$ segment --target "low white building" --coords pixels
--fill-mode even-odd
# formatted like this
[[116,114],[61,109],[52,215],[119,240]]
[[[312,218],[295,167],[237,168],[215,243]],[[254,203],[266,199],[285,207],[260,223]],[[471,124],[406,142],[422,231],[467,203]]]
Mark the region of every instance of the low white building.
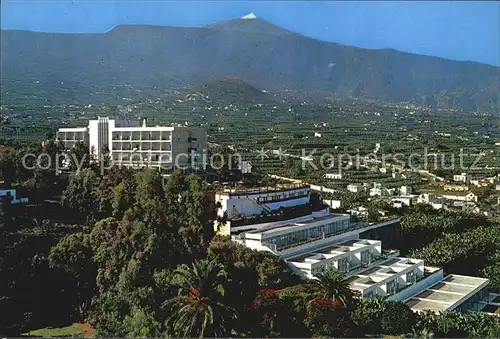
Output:
[[453,180],[456,182],[461,182],[468,183],[470,181],[471,177],[466,173],[461,173],[461,174],[453,176]]
[[458,193],[452,194],[443,194],[442,197],[446,199],[457,201],[471,201],[476,202],[478,201],[478,197],[474,193],[470,192],[466,194],[456,194]]
[[360,217],[363,218],[367,218],[369,214],[367,208],[362,206],[360,206],[353,209],[348,210],[347,212],[354,216]]
[[347,190],[354,193],[359,193],[364,191],[363,185],[359,183],[353,183],[355,184],[351,184],[347,185]]
[[369,194],[371,196],[383,196],[383,197],[387,196],[391,196],[394,192],[394,190],[392,190],[392,191],[385,188],[371,188]]
[[343,178],[342,173],[326,173],[324,176],[324,178],[334,180],[341,180]]
[[401,186],[399,191],[400,191],[401,196],[402,195],[407,196],[412,194],[412,188],[409,186]]
[[392,205],[393,207],[397,208],[401,208],[405,206],[409,207],[410,205],[411,207],[412,203],[413,196],[399,196],[391,199]]

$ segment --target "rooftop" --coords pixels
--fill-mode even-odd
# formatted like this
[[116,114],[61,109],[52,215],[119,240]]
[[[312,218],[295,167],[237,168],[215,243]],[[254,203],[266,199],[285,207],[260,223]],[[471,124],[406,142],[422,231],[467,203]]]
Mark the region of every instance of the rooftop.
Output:
[[271,225],[264,228],[252,230],[247,232],[253,234],[267,234],[279,231],[282,231],[302,226],[308,224],[325,220],[332,219],[343,216],[349,217],[348,215],[331,213],[325,216],[317,217],[310,216],[312,217],[305,221],[290,223],[282,225]]
[[290,190],[308,188],[310,187],[309,184],[301,183],[287,183],[283,184],[277,184],[273,186],[250,187],[246,186],[235,186],[224,189],[216,192],[216,194],[223,195],[233,195],[237,196],[240,195],[244,195],[263,194],[267,192],[285,191]]
[[289,261],[299,263],[297,262],[314,261],[320,261],[333,258],[339,255],[360,249],[367,248],[364,246],[376,245],[381,243],[376,240],[369,240],[360,239],[358,240],[351,240],[333,245],[320,249],[310,252],[288,259]]
[[484,286],[488,283],[488,279],[467,276],[455,275],[449,275],[440,282],[434,285],[422,292],[409,299],[406,303],[413,311],[423,311],[428,310],[437,312],[441,311],[452,310],[459,306],[462,300],[475,293],[480,287]]

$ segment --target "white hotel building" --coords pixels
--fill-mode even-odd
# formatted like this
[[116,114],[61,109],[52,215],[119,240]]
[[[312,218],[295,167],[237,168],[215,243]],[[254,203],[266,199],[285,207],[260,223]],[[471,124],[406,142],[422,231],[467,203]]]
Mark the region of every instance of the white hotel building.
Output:
[[116,120],[105,117],[100,117],[96,120],[90,120],[87,127],[67,128],[60,128],[57,132],[57,139],[64,144],[65,149],[69,149],[79,142],[84,142],[99,160],[103,150],[107,148],[113,164],[128,166],[145,166],[171,169],[175,166],[183,168],[192,167],[196,168],[201,166],[203,161],[202,153],[206,148],[206,131],[201,128],[182,126],[147,126],[144,118],[142,125],[137,121]]
[[[383,250],[381,240],[374,239],[372,232],[378,233],[398,220],[362,227],[358,224],[351,223],[349,215],[331,213],[329,209],[314,208],[301,215],[268,222],[261,218],[255,218],[253,223],[234,223],[237,219],[229,219],[230,225],[222,230],[223,234],[230,235],[233,241],[256,250],[270,252],[285,259],[292,270],[304,279],[314,279],[314,276],[328,268],[332,268],[346,273],[352,290],[357,290],[362,298],[374,298],[378,297],[405,302],[415,312],[429,310],[434,312],[457,310],[465,312],[472,311],[480,311],[498,296],[488,292],[488,279],[455,275],[445,276],[442,268],[425,266],[424,261],[420,259],[399,257],[398,250]],[[303,184],[296,184],[295,186],[254,189],[235,189],[217,193],[216,198],[223,206],[222,213],[236,207],[239,217],[253,218],[258,214],[267,213],[272,216],[279,208],[293,209],[310,202],[309,187]],[[257,205],[248,201],[261,201]]]

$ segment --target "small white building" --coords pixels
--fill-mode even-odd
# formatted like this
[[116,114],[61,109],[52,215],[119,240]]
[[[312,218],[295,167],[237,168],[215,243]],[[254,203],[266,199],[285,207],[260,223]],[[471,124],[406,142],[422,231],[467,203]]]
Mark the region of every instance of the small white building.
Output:
[[392,191],[385,188],[371,188],[369,194],[371,196],[380,196],[384,197],[387,196],[391,196],[394,192],[394,190],[392,190]]
[[456,201],[471,201],[476,202],[478,201],[478,197],[474,193],[470,192],[466,194],[458,194],[458,192],[454,194],[446,194],[442,195],[443,198]]
[[324,176],[325,179],[337,180],[341,180],[343,178],[342,173],[326,173]]
[[413,204],[411,203],[413,198],[412,196],[397,196],[399,197],[392,198],[392,206],[396,208],[401,208],[405,206],[409,207],[410,206]]
[[363,185],[359,183],[353,183],[355,184],[351,184],[347,185],[347,190],[353,193],[359,193],[364,191]]
[[369,214],[367,208],[362,206],[360,206],[353,209],[348,210],[347,212],[354,216],[360,217],[363,218],[367,218]]
[[453,180],[456,182],[461,182],[468,183],[470,180],[470,175],[469,175],[466,173],[461,173],[461,174],[453,176]]
[[400,190],[400,194],[404,196],[411,195],[412,193],[412,188],[409,186],[401,186]]

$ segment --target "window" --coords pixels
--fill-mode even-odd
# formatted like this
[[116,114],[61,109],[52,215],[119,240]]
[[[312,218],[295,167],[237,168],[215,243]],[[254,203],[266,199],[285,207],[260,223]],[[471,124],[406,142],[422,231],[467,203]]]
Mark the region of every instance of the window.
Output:
[[346,257],[341,259],[338,261],[338,270],[345,273],[349,272],[349,265],[350,267],[349,259],[350,258]]
[[361,252],[361,264],[363,265],[367,265],[371,263],[371,254],[369,250],[366,250]]
[[393,280],[393,281],[388,282],[386,285],[386,290],[388,295],[392,295],[396,293],[397,291],[397,282]]
[[412,284],[416,283],[416,273],[415,271],[411,271],[406,274],[406,281],[408,284]]

